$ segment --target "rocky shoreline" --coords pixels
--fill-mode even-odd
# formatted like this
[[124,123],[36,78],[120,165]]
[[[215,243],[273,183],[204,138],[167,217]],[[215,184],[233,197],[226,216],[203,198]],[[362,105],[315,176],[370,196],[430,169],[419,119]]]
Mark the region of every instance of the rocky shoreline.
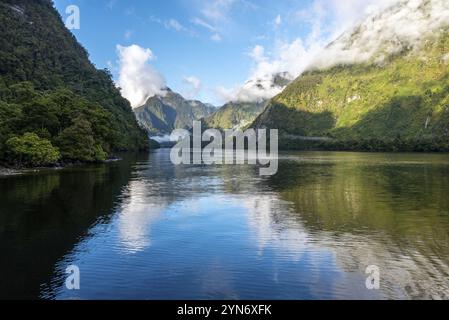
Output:
[[[27,173],[38,172],[42,170],[49,170],[54,169],[56,170],[70,167],[86,165],[94,163],[74,162],[68,162],[66,163],[60,163],[54,166],[42,167],[35,167],[11,168],[5,167],[0,165],[0,177],[12,176],[19,175]],[[123,159],[116,157],[100,162],[96,163],[102,163],[106,164],[120,161]]]

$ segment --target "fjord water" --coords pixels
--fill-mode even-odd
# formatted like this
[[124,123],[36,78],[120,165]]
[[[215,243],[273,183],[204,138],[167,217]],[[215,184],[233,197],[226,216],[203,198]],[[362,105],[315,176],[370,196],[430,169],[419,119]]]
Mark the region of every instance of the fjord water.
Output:
[[[169,150],[158,150],[149,154],[126,158],[116,163],[44,171],[0,179],[0,247],[2,255],[0,262],[0,298],[91,299],[380,299],[402,298],[409,299],[449,298],[449,155],[429,154],[390,154],[302,152],[281,154],[278,175],[271,177],[260,177],[258,168],[251,166],[173,166],[169,159]],[[66,269],[71,264],[81,268],[80,290],[70,291],[65,287]],[[372,264],[380,268],[381,290],[367,290],[365,269]]]

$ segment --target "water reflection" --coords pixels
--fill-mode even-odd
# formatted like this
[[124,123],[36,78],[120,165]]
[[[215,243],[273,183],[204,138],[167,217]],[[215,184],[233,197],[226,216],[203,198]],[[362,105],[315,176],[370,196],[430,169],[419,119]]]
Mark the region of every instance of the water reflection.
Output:
[[[260,177],[255,166],[172,166],[167,150],[160,150],[148,156],[133,159],[115,165],[73,169],[27,177],[17,177],[0,180],[0,191],[4,191],[5,199],[0,205],[2,251],[10,254],[9,263],[2,262],[1,269],[11,276],[6,286],[0,288],[1,296],[38,297],[64,299],[293,299],[394,298],[449,298],[449,241],[449,200],[446,195],[449,190],[449,155],[323,153],[290,153],[282,155],[278,174],[273,177]],[[64,286],[65,268],[71,264],[79,265],[82,273],[81,291],[67,291]],[[365,268],[375,264],[381,268],[381,291],[368,291],[365,286]],[[32,260],[37,271],[27,272]]]
[[449,204],[446,192],[449,188],[447,156],[433,155],[335,154],[326,154],[325,158],[307,157],[294,157],[284,164],[290,168],[288,176],[279,175],[270,182],[278,186],[282,198],[293,204],[297,216],[323,245],[332,249],[340,266],[345,272],[354,271],[362,272],[367,265],[376,264],[383,270],[383,291],[387,298],[401,297],[445,299],[449,298],[449,282],[447,281],[449,256],[448,238],[449,228]]
[[99,221],[109,222],[111,210],[115,205],[122,188],[129,180],[131,172],[130,162],[134,160],[126,158],[122,163],[84,167],[76,167],[64,170],[51,170],[33,173],[22,176],[0,178],[0,250],[2,257],[0,264],[1,279],[0,284],[0,299],[37,299],[47,287],[48,281],[54,277],[54,265],[67,253],[88,233],[89,228]]
[[153,222],[160,218],[166,206],[165,199],[157,197],[152,197],[150,203],[146,195],[146,183],[143,181],[131,181],[129,185],[124,192],[123,201],[118,214],[118,225],[120,241],[126,251],[130,253],[134,253],[145,250],[151,243],[150,228]]

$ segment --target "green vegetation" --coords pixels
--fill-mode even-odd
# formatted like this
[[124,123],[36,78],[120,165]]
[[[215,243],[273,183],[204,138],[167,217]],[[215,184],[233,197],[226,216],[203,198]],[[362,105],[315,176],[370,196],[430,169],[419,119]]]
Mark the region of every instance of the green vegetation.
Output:
[[58,138],[59,145],[61,146],[62,154],[65,158],[73,160],[92,161],[105,161],[107,156],[101,145],[95,143],[93,132],[92,124],[83,117],[79,117],[74,120],[73,124],[62,132]]
[[[269,103],[269,100],[252,101],[232,101],[224,105],[211,115],[204,118],[204,127],[223,130],[232,129],[243,130],[251,126],[251,125],[261,113],[265,110]],[[262,79],[253,79],[245,84],[245,90],[251,89],[256,91],[269,90],[275,88],[281,89],[286,87],[291,81],[287,72],[274,74],[271,84],[266,84],[267,81]]]
[[206,127],[217,129],[243,129],[249,126],[265,108],[267,105],[267,100],[262,102],[247,103],[241,102],[231,102],[225,105],[221,108],[211,115],[205,118],[203,122]]
[[39,138],[39,136],[33,133],[25,133],[22,137],[11,137],[6,143],[7,150],[11,153],[10,157],[20,164],[35,166],[51,164],[59,160],[61,156],[59,150],[52,145],[48,140]]
[[150,98],[144,106],[135,109],[134,111],[139,122],[150,134],[168,134],[177,129],[189,129],[192,127],[194,120],[199,120],[215,111],[214,107],[210,105],[204,104],[199,101],[193,101],[184,99],[180,94],[174,92],[167,88],[165,96],[155,96]]
[[[146,133],[139,127],[129,104],[120,94],[107,70],[97,70],[90,62],[86,51],[65,27],[59,15],[49,0],[1,0],[0,6],[0,162],[12,165],[36,165],[51,164],[57,161],[97,161],[104,160],[117,151],[147,149],[149,144]],[[33,148],[21,155],[20,142]],[[59,150],[61,157],[56,157],[56,150]],[[35,150],[42,147],[47,150]]]
[[[317,70],[306,72],[285,89],[283,93],[273,99],[267,109],[256,121],[254,126],[259,127],[278,128],[284,137],[281,142],[288,148],[363,150],[449,151],[449,63],[445,57],[449,50],[449,33],[445,30],[437,40],[433,39],[424,42],[421,48],[402,52],[390,57],[381,65],[374,63],[337,66],[327,70]],[[328,141],[309,141],[302,139],[289,139],[288,136],[307,137],[326,137]]]

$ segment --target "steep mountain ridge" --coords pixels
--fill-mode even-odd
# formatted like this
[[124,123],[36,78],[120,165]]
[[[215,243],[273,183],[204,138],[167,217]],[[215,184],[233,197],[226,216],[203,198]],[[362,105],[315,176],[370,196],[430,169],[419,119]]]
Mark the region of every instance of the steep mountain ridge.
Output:
[[449,2],[440,0],[404,0],[376,15],[370,17],[328,46],[312,65],[280,94],[271,100],[266,110],[252,125],[258,128],[276,128],[282,132],[281,144],[285,147],[299,148],[312,147],[340,149],[396,150],[449,150],[449,62],[447,58],[449,53],[449,19],[440,18],[449,16]]
[[213,113],[217,109],[211,105],[205,104],[199,101],[191,100],[187,100],[180,95],[167,88],[164,96],[157,95],[148,99],[144,106],[134,109],[134,111],[139,122],[150,134],[166,134],[170,133],[175,129],[187,129],[192,127],[193,121],[201,119]]
[[206,127],[218,129],[237,129],[241,130],[249,127],[260,114],[264,111],[268,104],[269,99],[259,97],[271,97],[276,94],[281,92],[291,81],[288,73],[284,72],[273,75],[267,75],[261,78],[251,80],[247,81],[241,89],[231,101],[227,103],[212,114],[204,118],[203,122]]

